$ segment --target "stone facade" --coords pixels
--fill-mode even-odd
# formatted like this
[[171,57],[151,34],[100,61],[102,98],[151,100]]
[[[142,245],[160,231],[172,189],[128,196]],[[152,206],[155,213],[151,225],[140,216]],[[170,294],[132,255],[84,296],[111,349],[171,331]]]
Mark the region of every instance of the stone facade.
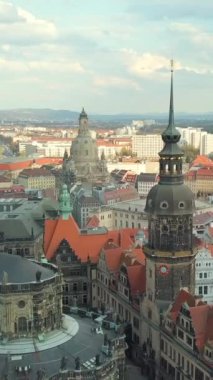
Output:
[[[41,265],[20,257],[1,253],[0,258],[1,266],[0,301],[0,312],[1,340],[7,340],[22,337],[34,337],[57,328],[60,328],[62,323],[62,305],[61,301],[62,283],[62,277],[55,268],[45,264]],[[8,265],[13,265],[16,267],[17,275],[12,275]],[[22,271],[23,268],[27,272],[26,277]]]
[[64,279],[63,292],[63,304],[65,312],[69,312],[71,306],[87,307],[91,306],[92,301],[91,299],[92,277],[95,276],[94,272],[96,272],[96,265],[92,264],[90,260],[86,262],[81,262],[81,261],[69,245],[66,240],[63,240],[60,245],[56,252],[56,256],[54,261],[60,270],[63,274]]
[[95,139],[93,139],[89,130],[88,125],[88,117],[86,113],[83,109],[79,117],[79,126],[78,135],[72,143],[69,157],[66,151],[65,154],[63,164],[63,174],[64,182],[70,187],[77,179],[77,181],[93,183],[96,182],[105,182],[108,177],[108,173],[105,158],[103,154],[100,160],[98,156],[98,151]]

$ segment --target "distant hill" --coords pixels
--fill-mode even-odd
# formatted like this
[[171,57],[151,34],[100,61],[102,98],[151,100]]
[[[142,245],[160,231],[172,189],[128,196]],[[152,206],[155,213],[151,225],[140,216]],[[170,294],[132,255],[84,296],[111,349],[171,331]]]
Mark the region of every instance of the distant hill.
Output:
[[[76,124],[79,116],[79,112],[67,110],[41,109],[34,109],[31,108],[27,109],[22,109],[0,110],[0,121],[7,123],[7,122],[28,123],[67,123]],[[91,121],[95,124],[99,122],[108,124],[113,123],[131,123],[132,120],[138,120],[142,119],[155,120],[161,124],[168,123],[168,113],[161,113],[121,114],[108,115],[92,114],[89,113],[89,117]],[[177,125],[194,125],[201,126],[206,129],[213,133],[213,113],[209,113],[204,114],[180,113],[175,113],[175,121]]]
[[77,120],[79,116],[79,112],[77,112],[66,110],[43,109],[13,109],[9,110],[0,110],[0,120],[7,122],[7,121],[30,122],[60,122],[75,121]]

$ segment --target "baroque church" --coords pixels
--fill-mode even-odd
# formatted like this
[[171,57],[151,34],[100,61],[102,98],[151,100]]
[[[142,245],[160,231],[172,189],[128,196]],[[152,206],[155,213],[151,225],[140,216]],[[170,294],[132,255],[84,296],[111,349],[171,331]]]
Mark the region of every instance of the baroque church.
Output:
[[88,117],[83,107],[81,114],[79,115],[79,125],[78,134],[76,138],[72,143],[70,151],[70,157],[66,151],[65,153],[63,163],[63,182],[67,184],[69,188],[74,182],[79,181],[83,183],[98,183],[106,182],[108,177],[108,173],[105,158],[103,153],[100,160],[98,156],[98,151],[95,139],[92,138],[91,133],[89,129],[88,122]]

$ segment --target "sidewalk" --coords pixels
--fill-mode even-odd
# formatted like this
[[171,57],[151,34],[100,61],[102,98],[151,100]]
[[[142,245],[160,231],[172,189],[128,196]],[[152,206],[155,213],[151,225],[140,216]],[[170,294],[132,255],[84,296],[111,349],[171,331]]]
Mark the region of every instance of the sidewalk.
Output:
[[10,354],[11,355],[17,355],[42,351],[50,349],[60,345],[70,340],[74,336],[76,335],[79,329],[79,325],[75,319],[67,315],[63,315],[63,326],[61,330],[55,330],[47,333],[44,337],[44,341],[40,342],[37,338],[35,339],[27,338],[17,339],[13,341],[9,342],[5,344],[0,344],[0,354],[6,355]]

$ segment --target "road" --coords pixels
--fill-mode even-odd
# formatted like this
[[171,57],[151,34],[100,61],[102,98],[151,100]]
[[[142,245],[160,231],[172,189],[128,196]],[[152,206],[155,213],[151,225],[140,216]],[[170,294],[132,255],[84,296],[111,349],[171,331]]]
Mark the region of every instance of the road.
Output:
[[127,373],[126,380],[147,380],[147,377],[141,375],[141,371],[140,367],[138,367],[132,364],[127,363]]

